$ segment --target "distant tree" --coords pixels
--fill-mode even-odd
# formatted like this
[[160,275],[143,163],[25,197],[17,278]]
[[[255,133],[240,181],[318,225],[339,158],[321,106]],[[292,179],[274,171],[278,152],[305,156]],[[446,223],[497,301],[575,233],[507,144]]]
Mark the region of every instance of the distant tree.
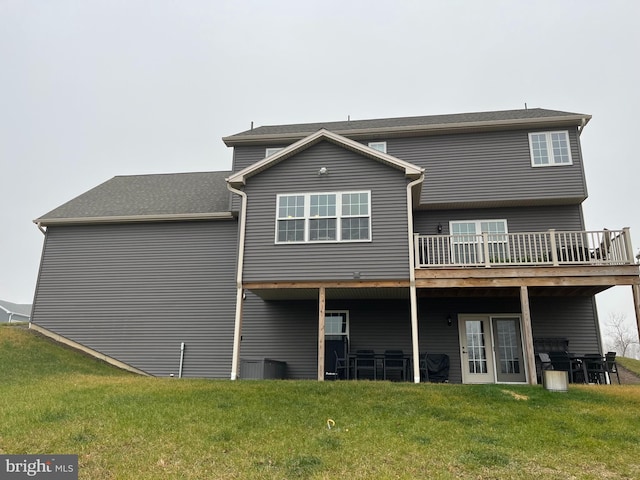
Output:
[[607,348],[615,351],[622,356],[628,356],[631,352],[634,346],[639,344],[638,333],[635,329],[626,322],[626,314],[618,312],[611,312],[605,325],[608,340],[607,344]]

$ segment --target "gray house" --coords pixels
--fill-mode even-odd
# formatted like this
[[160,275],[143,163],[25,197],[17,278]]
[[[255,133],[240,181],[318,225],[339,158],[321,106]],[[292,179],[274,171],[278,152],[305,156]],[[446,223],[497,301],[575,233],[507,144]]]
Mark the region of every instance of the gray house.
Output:
[[0,323],[26,322],[30,322],[31,308],[31,304],[17,304],[2,300],[0,300]]
[[336,360],[359,350],[403,351],[409,380],[419,381],[425,354],[445,354],[450,360],[449,381],[468,383],[536,383],[535,343],[561,339],[577,352],[599,352],[601,343],[594,294],[616,285],[631,285],[639,312],[639,280],[628,228],[586,232],[581,204],[588,197],[579,138],[591,116],[539,109],[258,127],[223,139],[233,150],[232,171],[116,177],[35,220],[46,236],[35,297],[32,327],[131,370],[151,375],[242,379],[249,361],[275,360],[287,378],[322,380],[336,369]]

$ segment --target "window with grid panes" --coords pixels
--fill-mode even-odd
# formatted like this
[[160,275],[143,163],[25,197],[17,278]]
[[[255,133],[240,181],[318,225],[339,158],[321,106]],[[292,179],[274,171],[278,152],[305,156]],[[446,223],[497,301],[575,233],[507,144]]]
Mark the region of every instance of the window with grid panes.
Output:
[[294,194],[282,194],[277,196],[276,243],[338,242],[371,241],[371,224],[370,191],[355,191],[353,192],[337,192]]

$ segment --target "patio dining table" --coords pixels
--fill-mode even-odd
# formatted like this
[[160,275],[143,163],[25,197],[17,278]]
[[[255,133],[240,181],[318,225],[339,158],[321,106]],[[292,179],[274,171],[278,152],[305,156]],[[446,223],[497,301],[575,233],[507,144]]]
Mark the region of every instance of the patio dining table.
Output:
[[608,373],[606,358],[600,354],[569,354],[570,360],[581,365],[583,377],[583,383],[591,384],[597,383],[610,384]]
[[[357,365],[356,360],[358,357],[358,353],[348,353],[348,362],[346,375],[347,379],[352,378],[357,379],[357,374],[356,370]],[[373,358],[375,363],[376,373],[375,378],[382,378],[376,372],[381,367],[384,375],[384,365],[385,353],[374,353]],[[403,364],[404,378],[408,380],[409,376],[411,363],[411,355],[407,354],[403,354],[402,359]],[[394,361],[399,359],[393,358]]]

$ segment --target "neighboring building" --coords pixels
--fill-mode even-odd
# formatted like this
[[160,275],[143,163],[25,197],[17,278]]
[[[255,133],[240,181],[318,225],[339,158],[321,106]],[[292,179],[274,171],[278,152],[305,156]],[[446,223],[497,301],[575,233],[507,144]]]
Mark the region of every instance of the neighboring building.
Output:
[[0,301],[0,323],[27,322],[31,321],[30,320],[32,306],[29,304],[17,304],[1,300]]
[[638,311],[638,274],[628,229],[585,231],[581,203],[588,197],[579,137],[591,116],[541,109],[260,127],[222,139],[234,149],[232,171],[116,177],[34,221],[46,232],[32,321],[34,327],[134,370],[157,376],[238,378],[243,359],[266,358],[286,362],[287,378],[320,379],[334,368],[336,345],[348,345],[349,350],[402,350],[414,360],[411,374],[417,381],[420,355],[427,351],[450,356],[450,382],[535,382],[534,339],[568,339],[572,352],[599,352],[601,343],[594,295],[614,285],[632,285]]

